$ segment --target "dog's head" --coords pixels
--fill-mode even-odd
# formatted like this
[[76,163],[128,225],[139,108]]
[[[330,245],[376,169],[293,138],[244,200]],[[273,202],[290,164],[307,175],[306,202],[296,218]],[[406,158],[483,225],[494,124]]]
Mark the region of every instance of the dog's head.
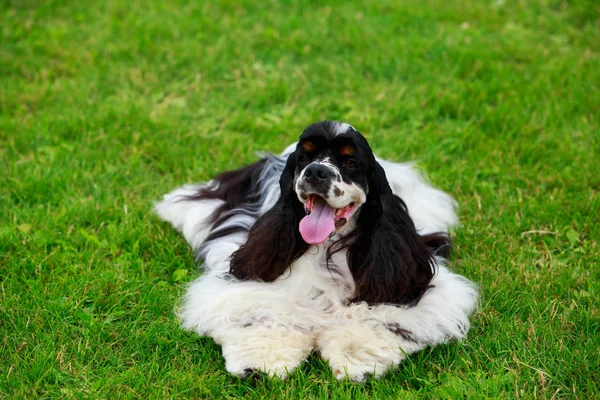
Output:
[[334,121],[323,121],[312,125],[304,130],[294,152],[290,154],[280,180],[281,196],[276,205],[259,219],[249,233],[247,241],[232,257],[230,272],[239,279],[275,280],[312,245],[325,244],[328,254],[344,249],[348,251],[348,264],[356,284],[356,299],[371,302],[410,302],[419,297],[430,282],[433,272],[433,264],[430,251],[417,233],[403,201],[392,193],[383,169],[376,159],[364,136],[350,125]]
[[369,169],[373,168],[374,160],[370,147],[364,137],[350,125],[332,121],[325,121],[311,125],[305,129],[301,136],[295,152],[292,156],[295,161],[293,179],[293,188],[307,215],[303,217],[299,225],[299,229],[304,241],[310,244],[321,244],[337,232],[348,232],[355,224],[349,223],[366,200],[369,189]]

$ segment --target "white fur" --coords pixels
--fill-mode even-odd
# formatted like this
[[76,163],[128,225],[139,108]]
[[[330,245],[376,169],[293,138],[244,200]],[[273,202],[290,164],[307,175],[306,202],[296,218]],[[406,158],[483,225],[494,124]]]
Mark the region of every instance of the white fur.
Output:
[[427,181],[415,168],[413,163],[395,163],[377,158],[377,160],[384,169],[391,188],[394,193],[404,200],[417,230],[421,234],[426,234],[438,232],[447,232],[450,228],[458,225],[459,221],[456,213],[457,203],[451,196],[438,189],[433,188]]
[[334,133],[336,135],[344,134],[345,133],[349,130],[355,130],[355,128],[350,125],[346,123],[340,122],[336,122],[337,125],[336,125]]
[[[397,365],[408,355],[426,347],[464,338],[469,329],[469,315],[475,308],[477,296],[475,285],[466,279],[449,271],[441,259],[436,259],[437,269],[431,288],[414,307],[402,307],[387,305],[369,306],[364,303],[347,303],[354,293],[354,282],[346,261],[346,251],[337,252],[327,266],[325,259],[327,243],[311,247],[274,282],[240,281],[228,275],[229,257],[244,242],[244,235],[240,233],[217,239],[201,250],[204,261],[204,274],[189,286],[179,313],[184,328],[211,337],[222,346],[228,372],[238,376],[246,376],[254,368],[285,379],[314,350],[318,350],[328,362],[337,378],[362,381],[370,374],[378,377]],[[455,212],[456,203],[450,196],[428,185],[411,164],[400,164],[379,160],[385,170],[392,190],[403,198],[420,233],[445,232],[459,222]],[[185,197],[198,191],[199,185],[187,185],[168,194],[155,206],[156,214],[182,232],[192,248],[199,249],[210,228],[207,219],[222,202],[218,201],[186,201]],[[256,218],[273,206],[279,196],[277,167],[274,163],[271,175],[265,176],[262,191],[264,202]],[[292,144],[281,156],[285,159],[294,149]]]
[[210,229],[210,225],[207,221],[214,210],[223,203],[221,200],[212,200],[199,202],[186,201],[186,197],[191,196],[197,193],[199,189],[206,185],[185,185],[165,195],[162,201],[155,205],[155,211],[161,219],[171,223],[175,229],[183,233],[184,237],[193,249],[197,249],[204,241]]

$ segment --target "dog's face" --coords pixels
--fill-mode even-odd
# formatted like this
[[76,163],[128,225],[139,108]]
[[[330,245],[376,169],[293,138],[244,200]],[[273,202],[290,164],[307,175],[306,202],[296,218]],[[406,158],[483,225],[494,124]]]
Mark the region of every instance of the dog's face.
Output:
[[353,218],[357,217],[357,212],[366,199],[369,190],[368,183],[369,154],[372,158],[371,150],[363,136],[350,125],[333,121],[326,121],[309,126],[301,135],[296,151],[296,161],[293,187],[299,201],[303,203],[307,214],[300,223],[300,232],[307,243],[314,244],[322,243],[334,234],[350,227]]

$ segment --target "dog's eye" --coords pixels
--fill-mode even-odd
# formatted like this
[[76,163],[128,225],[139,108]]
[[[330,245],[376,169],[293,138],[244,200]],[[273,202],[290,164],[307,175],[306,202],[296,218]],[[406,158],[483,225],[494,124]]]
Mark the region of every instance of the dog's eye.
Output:
[[353,170],[358,168],[358,164],[354,160],[350,159],[343,161],[344,166],[348,168]]
[[308,141],[307,141],[302,144],[302,146],[303,150],[309,153],[311,153],[315,151],[316,149],[315,145],[312,142]]

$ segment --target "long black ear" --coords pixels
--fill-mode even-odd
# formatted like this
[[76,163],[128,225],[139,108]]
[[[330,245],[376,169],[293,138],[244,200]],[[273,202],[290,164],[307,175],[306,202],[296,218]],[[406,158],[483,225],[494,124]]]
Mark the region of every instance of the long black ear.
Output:
[[356,285],[356,293],[353,301],[365,301],[370,304],[381,303],[410,304],[417,301],[428,288],[434,272],[434,265],[430,250],[424,240],[419,236],[409,215],[405,204],[400,198],[392,193],[383,169],[376,161],[372,160],[374,165],[369,182],[369,193],[365,204],[361,207],[357,236],[348,249],[348,260]]
[[294,171],[297,155],[293,152],[288,159],[280,180],[281,197],[274,207],[259,218],[249,232],[246,242],[232,256],[229,273],[241,280],[261,280],[267,282],[273,281],[283,274],[289,265],[297,259],[308,249],[309,245],[302,239],[298,226],[305,213],[303,205],[297,198],[293,188]]

